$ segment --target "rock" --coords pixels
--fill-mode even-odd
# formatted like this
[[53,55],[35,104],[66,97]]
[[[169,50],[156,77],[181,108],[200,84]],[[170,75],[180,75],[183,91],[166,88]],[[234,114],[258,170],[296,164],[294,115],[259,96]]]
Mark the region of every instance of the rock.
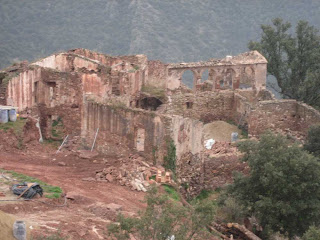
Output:
[[144,180],[143,184],[145,187],[149,187],[150,186],[149,182],[145,181]]
[[106,176],[106,180],[110,181],[108,182],[113,182],[114,180],[113,176],[111,174],[107,174]]
[[122,205],[117,204],[113,203],[109,203],[111,204],[107,204],[106,206],[109,210],[114,211],[121,211],[122,209]]
[[151,166],[145,162],[141,160],[141,162],[144,166],[149,168]]
[[141,190],[141,191],[146,192],[147,192],[146,188],[142,185],[144,184],[138,184],[138,185]]
[[132,190],[137,190],[137,187],[134,181],[131,182]]
[[86,235],[86,230],[82,229],[78,229],[77,232],[80,237],[82,237]]
[[136,183],[135,182],[136,189],[137,191],[141,191],[143,189],[140,188],[140,184]]
[[66,166],[66,163],[64,162],[59,162],[58,165],[61,166]]
[[85,159],[90,159],[98,156],[100,154],[96,152],[92,152],[87,150],[80,150],[79,153],[79,157]]
[[75,200],[79,195],[75,192],[69,192],[66,194],[66,198],[71,200]]
[[92,177],[87,177],[89,178],[82,178],[82,181],[92,181],[90,182],[96,181],[96,179]]

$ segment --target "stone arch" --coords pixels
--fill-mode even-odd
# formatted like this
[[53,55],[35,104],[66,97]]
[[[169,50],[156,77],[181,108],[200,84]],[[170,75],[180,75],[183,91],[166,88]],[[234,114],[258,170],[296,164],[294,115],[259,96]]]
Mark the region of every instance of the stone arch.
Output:
[[255,75],[255,71],[253,67],[251,66],[245,66],[241,69],[240,78],[240,86],[238,86],[242,89],[250,88],[254,86]]
[[227,68],[224,73],[223,82],[223,86],[221,86],[221,79],[220,82],[220,88],[223,89],[233,89],[233,82],[236,76],[236,73],[234,69],[232,68]]

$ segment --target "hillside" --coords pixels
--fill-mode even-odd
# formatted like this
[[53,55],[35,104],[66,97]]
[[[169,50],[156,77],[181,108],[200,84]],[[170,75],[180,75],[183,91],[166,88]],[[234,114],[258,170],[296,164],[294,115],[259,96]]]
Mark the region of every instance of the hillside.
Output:
[[1,0],[0,9],[0,69],[16,61],[27,59],[31,61],[58,51],[74,48],[82,47],[114,55],[120,55],[142,53],[147,54],[150,59],[158,59],[169,62],[178,61],[192,61],[203,60],[214,57],[221,57],[229,54],[234,55],[247,50],[247,41],[258,38],[260,34],[260,24],[267,23],[274,17],[281,17],[293,23],[301,19],[306,20],[318,28],[320,24],[320,1],[316,0],[214,0],[210,1],[188,0],[163,0],[159,1],[127,0],[116,1],[98,0],[58,0],[54,1],[36,0],[21,1],[17,0]]

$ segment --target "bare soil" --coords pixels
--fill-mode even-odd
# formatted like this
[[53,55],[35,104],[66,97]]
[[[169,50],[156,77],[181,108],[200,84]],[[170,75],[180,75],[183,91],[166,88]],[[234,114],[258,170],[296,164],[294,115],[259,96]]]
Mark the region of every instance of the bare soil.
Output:
[[215,121],[204,125],[204,136],[205,140],[213,138],[211,139],[213,139],[217,141],[221,141],[230,142],[231,140],[231,136],[232,132],[236,132],[239,134],[239,138],[241,134],[241,130],[236,126],[228,123],[224,121]]
[[[50,234],[59,231],[70,239],[108,239],[106,235],[106,227],[108,223],[116,220],[117,213],[107,208],[106,205],[112,203],[123,205],[122,212],[126,215],[134,215],[146,205],[140,201],[144,198],[144,193],[131,190],[113,183],[103,182],[94,182],[82,181],[82,178],[95,177],[95,171],[106,167],[105,160],[107,160],[108,165],[117,166],[119,161],[118,156],[99,156],[92,159],[80,159],[77,154],[69,151],[63,152],[56,155],[55,150],[49,146],[34,143],[34,145],[30,144],[26,149],[7,152],[0,151],[0,168],[7,170],[13,170],[20,173],[37,178],[51,185],[60,186],[64,192],[74,197],[74,200],[68,200],[66,207],[58,207],[33,201],[31,202],[1,202],[0,207],[0,211],[11,214],[20,219],[28,222],[34,230],[32,230],[33,234]],[[40,200],[50,204],[62,204],[64,199],[47,199],[41,198]],[[65,166],[61,166],[61,162],[65,163]],[[0,238],[4,240],[9,238]],[[0,197],[0,200],[5,198]]]

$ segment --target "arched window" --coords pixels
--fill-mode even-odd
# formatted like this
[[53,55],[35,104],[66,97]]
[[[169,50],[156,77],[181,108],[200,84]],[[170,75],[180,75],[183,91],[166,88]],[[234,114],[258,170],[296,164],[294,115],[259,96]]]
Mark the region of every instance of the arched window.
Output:
[[186,86],[192,89],[193,87],[194,74],[193,73],[191,70],[187,70],[183,73],[182,78],[182,83]]
[[207,69],[203,71],[201,78],[201,82],[203,83],[203,82],[208,80],[209,78],[209,73],[208,69]]

